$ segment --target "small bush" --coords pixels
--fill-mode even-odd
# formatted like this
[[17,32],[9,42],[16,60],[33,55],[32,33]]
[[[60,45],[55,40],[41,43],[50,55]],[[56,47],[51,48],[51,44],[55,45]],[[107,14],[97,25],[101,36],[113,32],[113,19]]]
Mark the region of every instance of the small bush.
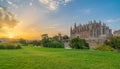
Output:
[[63,44],[59,42],[54,40],[54,41],[51,42],[50,45],[51,48],[64,48],[64,44]]
[[20,49],[22,47],[18,44],[14,44],[6,43],[1,43],[0,45],[0,49]]
[[117,50],[120,51],[120,37],[116,36],[112,37],[108,40],[105,41],[104,44],[108,45]]
[[98,46],[94,48],[94,50],[107,51],[115,51],[115,49],[107,45],[103,44],[103,45]]
[[89,47],[88,43],[84,40],[77,37],[78,38],[74,38],[70,40],[70,46],[74,49],[89,49]]
[[64,48],[64,44],[61,43],[55,40],[47,42],[44,44],[44,47],[55,48]]

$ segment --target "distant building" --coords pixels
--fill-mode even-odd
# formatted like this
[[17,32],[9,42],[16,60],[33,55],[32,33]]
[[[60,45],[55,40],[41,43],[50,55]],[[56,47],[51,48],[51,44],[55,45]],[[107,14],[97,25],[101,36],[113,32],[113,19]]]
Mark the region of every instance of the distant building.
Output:
[[0,43],[10,43],[8,42],[13,43],[19,43],[20,39],[16,39],[4,38],[0,38]]
[[9,39],[7,38],[0,38],[0,43],[5,43],[9,41]]
[[70,38],[73,38],[78,37],[82,39],[85,39],[89,44],[91,48],[98,45],[102,43],[110,37],[112,36],[112,28],[111,30],[108,26],[107,27],[105,23],[97,22],[94,20],[95,21],[91,21],[87,24],[81,25],[81,24],[77,26],[76,23],[73,28],[71,26],[70,34]]
[[113,36],[120,36],[120,30],[116,30],[118,31],[114,31]]

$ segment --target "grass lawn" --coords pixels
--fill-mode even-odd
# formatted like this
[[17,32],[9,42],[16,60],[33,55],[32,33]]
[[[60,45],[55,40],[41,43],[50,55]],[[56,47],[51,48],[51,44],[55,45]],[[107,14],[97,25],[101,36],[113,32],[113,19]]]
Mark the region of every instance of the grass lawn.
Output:
[[120,53],[114,52],[104,52],[96,51],[80,50],[74,50],[58,49],[48,48],[32,47],[22,47],[22,49],[10,50],[0,50],[0,69],[119,69],[120,67]]

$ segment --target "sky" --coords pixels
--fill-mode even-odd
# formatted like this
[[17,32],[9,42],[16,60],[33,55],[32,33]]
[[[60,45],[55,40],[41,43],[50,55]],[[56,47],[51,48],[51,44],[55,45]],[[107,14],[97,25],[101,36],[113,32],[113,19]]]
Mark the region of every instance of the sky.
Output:
[[0,28],[0,38],[12,38],[12,37],[16,38],[35,39],[40,39],[42,34],[49,34],[49,36],[53,36],[59,33],[63,34],[64,35],[69,35],[70,31],[70,27],[74,25],[75,22],[77,25],[81,24],[85,24],[92,20],[100,21],[107,24],[113,31],[120,29],[120,0],[0,0],[0,5],[1,5],[0,9],[3,8],[7,8],[6,12],[5,10],[2,11],[5,11],[4,15],[8,15],[9,18],[13,17],[12,18],[12,20],[7,20],[10,22],[8,23],[4,23],[4,25],[1,21]]

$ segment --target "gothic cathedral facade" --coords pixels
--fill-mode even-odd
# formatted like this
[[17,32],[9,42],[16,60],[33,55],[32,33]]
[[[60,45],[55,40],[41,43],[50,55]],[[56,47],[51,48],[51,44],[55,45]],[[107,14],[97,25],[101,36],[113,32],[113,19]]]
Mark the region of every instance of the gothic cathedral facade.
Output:
[[73,28],[71,26],[70,33],[70,37],[71,39],[77,37],[82,38],[80,39],[84,39],[89,43],[90,47],[93,47],[98,45],[102,43],[107,39],[112,36],[112,29],[110,29],[108,25],[107,27],[105,23],[101,23],[101,20],[100,22],[96,22],[95,20],[93,21],[88,22],[88,24],[81,25],[81,24],[77,26],[75,22],[75,24]]

